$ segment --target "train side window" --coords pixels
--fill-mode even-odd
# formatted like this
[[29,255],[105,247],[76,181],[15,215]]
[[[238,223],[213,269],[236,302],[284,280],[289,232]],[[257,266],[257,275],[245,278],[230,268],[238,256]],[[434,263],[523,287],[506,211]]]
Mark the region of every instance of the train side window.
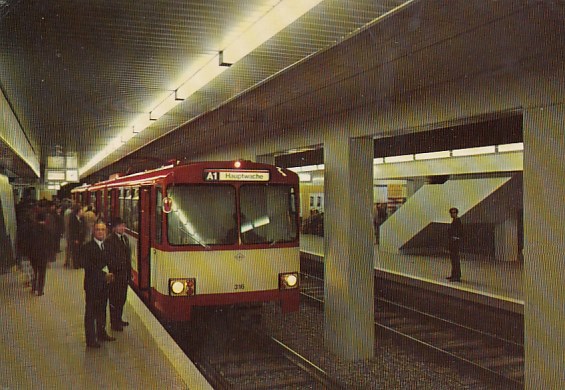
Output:
[[105,215],[105,216],[108,222],[112,220],[114,216],[112,212],[112,194],[114,190],[108,190],[106,191],[107,197],[106,195],[105,210],[106,210]]
[[119,215],[122,220],[126,220],[124,218],[124,211],[125,193],[125,189],[123,188],[122,187],[119,191]]
[[125,192],[123,219],[127,227],[131,228],[132,224],[131,218],[132,210],[132,190],[130,189],[126,189]]
[[131,210],[130,217],[130,223],[129,227],[131,230],[135,232],[139,232],[139,188],[136,188],[132,190]]
[[162,201],[163,197],[161,188],[156,188],[156,193],[155,216],[154,231],[155,243],[162,243]]

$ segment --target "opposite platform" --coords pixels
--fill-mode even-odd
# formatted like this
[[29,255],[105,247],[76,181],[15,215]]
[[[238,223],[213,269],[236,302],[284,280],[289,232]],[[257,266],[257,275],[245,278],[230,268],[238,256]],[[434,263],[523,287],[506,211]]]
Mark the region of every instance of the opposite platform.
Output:
[[[492,260],[481,260],[461,253],[462,283],[452,283],[446,280],[446,276],[450,274],[451,266],[449,256],[432,256],[393,254],[382,251],[375,245],[374,265],[376,273],[380,277],[397,282],[412,285],[459,298],[518,313],[523,313],[523,267],[521,262],[499,262]],[[301,235],[300,248],[302,252],[315,258],[323,259],[323,237],[312,235]]]
[[104,342],[99,349],[86,348],[84,332],[84,309],[83,270],[64,269],[61,255],[56,263],[51,263],[47,271],[47,278],[44,295],[40,297],[31,294],[30,288],[25,286],[23,274],[16,270],[0,276],[0,344],[2,352],[0,356],[0,389],[26,389],[37,388],[52,389],[131,389],[135,388],[194,389],[211,388],[166,332],[142,304],[131,290],[128,294],[128,302],[124,309],[124,318],[131,324],[121,332],[108,332],[118,339],[113,342]]

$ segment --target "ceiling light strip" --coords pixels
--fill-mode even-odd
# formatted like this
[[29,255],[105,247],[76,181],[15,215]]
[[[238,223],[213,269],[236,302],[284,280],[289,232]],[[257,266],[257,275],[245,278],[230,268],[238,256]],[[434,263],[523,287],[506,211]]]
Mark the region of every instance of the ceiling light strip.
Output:
[[156,121],[168,112],[225,71],[228,67],[247,55],[255,49],[319,4],[323,0],[282,0],[252,25],[242,34],[224,49],[210,59],[207,63],[156,106],[147,114],[139,118],[121,135],[91,159],[80,171],[81,176],[112,153],[123,144],[151,125],[152,121]]
[[233,64],[240,60],[276,34],[291,24],[321,2],[321,0],[286,0],[280,2],[250,27],[230,45],[223,50],[223,62],[227,64]]

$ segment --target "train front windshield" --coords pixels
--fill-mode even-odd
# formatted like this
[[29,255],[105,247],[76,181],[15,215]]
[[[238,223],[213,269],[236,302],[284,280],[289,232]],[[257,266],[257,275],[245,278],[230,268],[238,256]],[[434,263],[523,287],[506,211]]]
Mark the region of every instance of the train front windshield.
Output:
[[168,229],[168,240],[171,245],[199,245],[206,247],[214,245],[257,244],[274,244],[294,241],[297,237],[297,222],[295,204],[295,192],[293,187],[285,185],[262,185],[248,184],[240,187],[239,200],[240,215],[238,219],[236,204],[236,188],[228,185],[203,186],[199,185],[176,185],[168,189],[168,195],[173,201],[172,211],[167,215]]

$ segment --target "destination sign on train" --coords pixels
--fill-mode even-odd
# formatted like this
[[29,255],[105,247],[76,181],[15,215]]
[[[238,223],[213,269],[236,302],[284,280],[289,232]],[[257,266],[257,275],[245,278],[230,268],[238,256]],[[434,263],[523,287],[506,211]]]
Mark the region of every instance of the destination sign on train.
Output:
[[270,180],[269,170],[239,170],[221,169],[216,170],[204,170],[203,177],[204,181],[258,181],[263,182]]

